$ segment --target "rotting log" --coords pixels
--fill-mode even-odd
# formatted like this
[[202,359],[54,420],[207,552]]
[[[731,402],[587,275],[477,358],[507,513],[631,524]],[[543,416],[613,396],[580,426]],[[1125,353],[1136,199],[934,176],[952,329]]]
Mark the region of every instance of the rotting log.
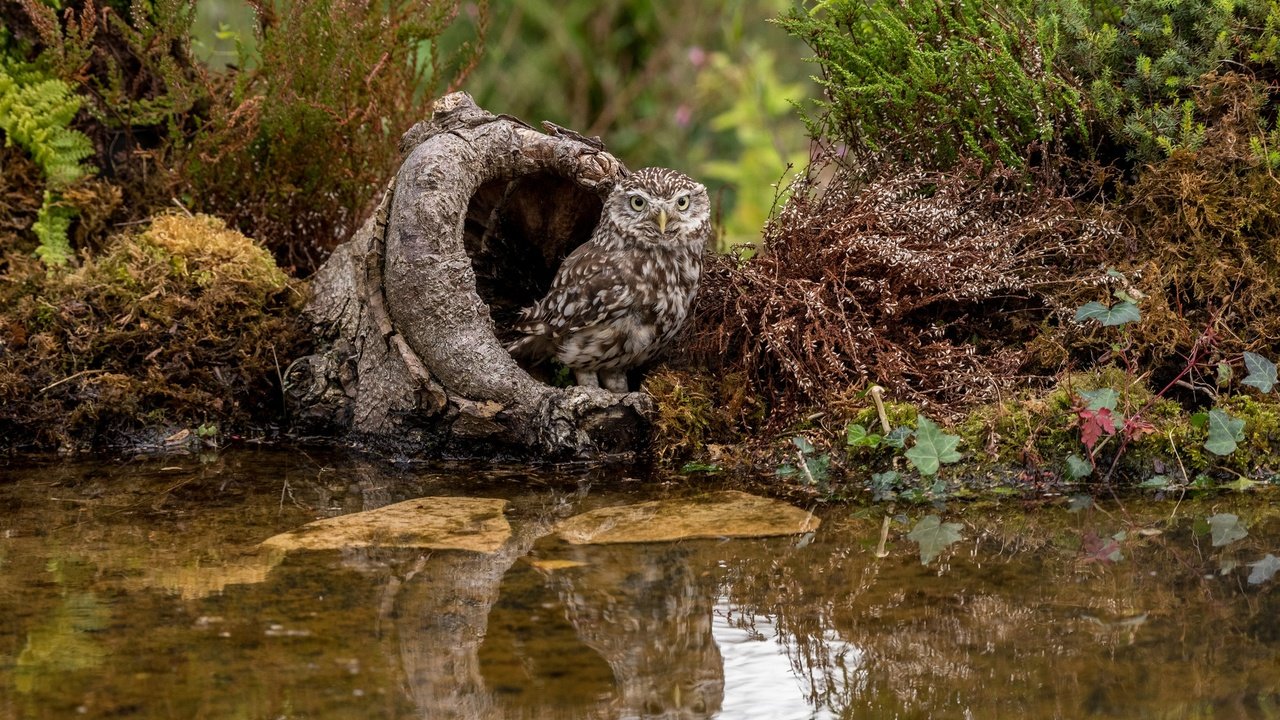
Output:
[[432,117],[410,129],[400,144],[405,159],[373,215],[347,242],[338,247],[312,280],[312,298],[304,313],[316,336],[315,353],[293,361],[283,377],[291,416],[299,433],[336,436],[363,447],[401,454],[510,454],[547,457],[578,457],[614,454],[635,449],[644,438],[653,403],[642,393],[615,394],[601,389],[553,387],[517,364],[504,348],[504,335],[520,309],[544,294],[562,257],[589,237],[599,217],[603,196],[628,171],[598,141],[547,123],[545,134],[514,118],[485,112],[464,92],[437,100]]

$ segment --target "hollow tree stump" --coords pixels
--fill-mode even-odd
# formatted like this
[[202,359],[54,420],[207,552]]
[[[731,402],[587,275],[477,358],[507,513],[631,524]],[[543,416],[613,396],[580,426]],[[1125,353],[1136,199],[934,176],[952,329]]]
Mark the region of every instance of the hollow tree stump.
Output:
[[544,294],[562,257],[589,237],[599,217],[602,198],[627,169],[596,140],[548,124],[544,134],[513,118],[492,114],[476,106],[468,94],[456,92],[437,101],[431,119],[411,128],[400,145],[406,157],[376,210],[362,228],[338,248],[312,279],[312,299],[303,313],[316,332],[316,352],[292,362],[283,379],[293,419],[301,432],[340,436],[365,447],[404,454],[510,454],[564,457],[615,453],[635,448],[644,436],[652,401],[641,393],[617,394],[598,389],[553,387],[531,376],[506,352],[502,338],[520,308]]

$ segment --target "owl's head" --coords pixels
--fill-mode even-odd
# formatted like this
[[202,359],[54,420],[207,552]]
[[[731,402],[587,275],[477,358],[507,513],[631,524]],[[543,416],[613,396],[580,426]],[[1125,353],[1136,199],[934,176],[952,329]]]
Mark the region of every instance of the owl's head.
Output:
[[664,168],[645,168],[633,172],[616,185],[607,199],[605,211],[621,229],[646,240],[660,242],[701,241],[709,228],[710,202],[706,188],[682,173]]

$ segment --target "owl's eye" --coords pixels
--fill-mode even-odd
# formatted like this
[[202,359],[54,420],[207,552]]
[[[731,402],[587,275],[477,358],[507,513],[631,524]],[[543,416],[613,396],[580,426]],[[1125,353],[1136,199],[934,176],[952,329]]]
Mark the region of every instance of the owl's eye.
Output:
[[630,205],[633,210],[639,211],[644,209],[646,203],[645,199],[637,195],[633,195],[630,199]]
[[677,209],[681,210],[685,210],[689,207],[690,203],[690,199],[688,195],[682,195],[676,199],[676,205]]

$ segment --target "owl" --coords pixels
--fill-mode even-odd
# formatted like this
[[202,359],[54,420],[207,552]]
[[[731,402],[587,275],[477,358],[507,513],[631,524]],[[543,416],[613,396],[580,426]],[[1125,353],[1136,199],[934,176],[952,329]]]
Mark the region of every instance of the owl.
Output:
[[689,314],[699,286],[704,248],[711,233],[709,196],[705,187],[679,172],[661,168],[647,168],[635,171],[620,181],[606,198],[600,220],[591,238],[568,255],[561,265],[546,296],[522,312],[513,329],[521,335],[508,346],[513,355],[536,360],[554,358],[574,371],[578,385],[628,392],[627,371],[652,359],[679,331]]

